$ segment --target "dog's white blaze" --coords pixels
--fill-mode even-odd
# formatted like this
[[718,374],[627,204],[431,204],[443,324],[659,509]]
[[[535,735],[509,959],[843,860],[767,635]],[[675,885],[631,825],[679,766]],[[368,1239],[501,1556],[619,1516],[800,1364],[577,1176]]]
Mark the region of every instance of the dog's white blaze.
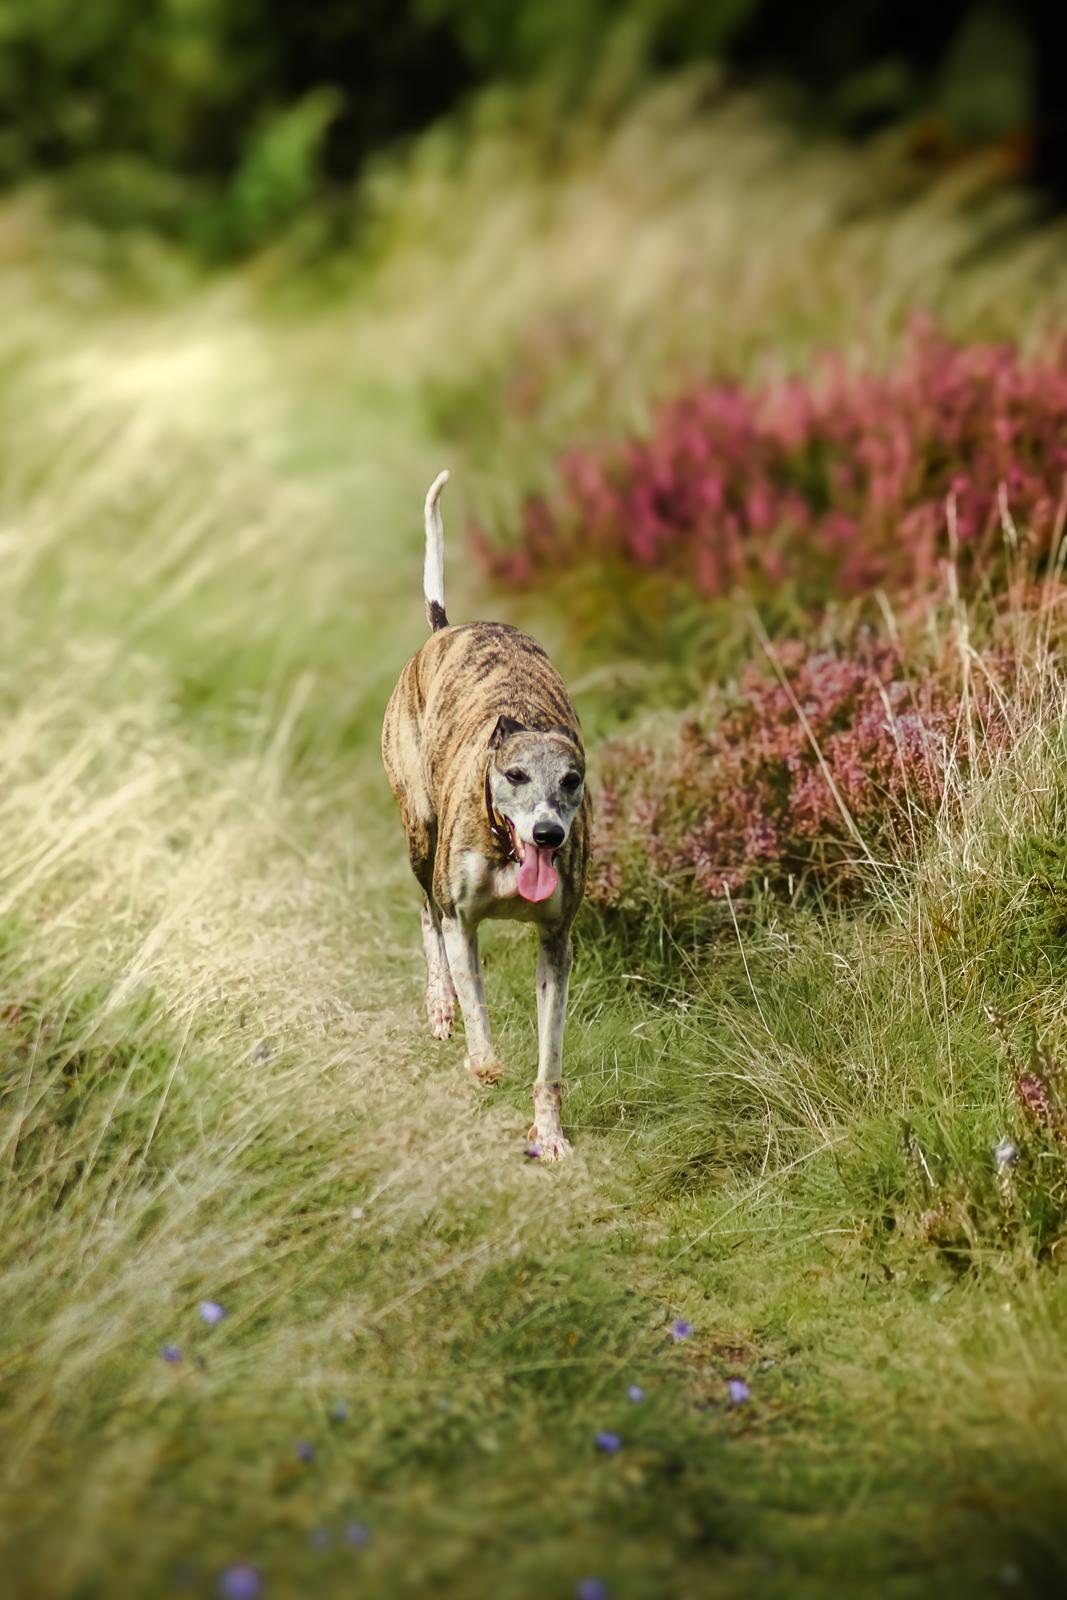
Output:
[[443,565],[444,558],[443,543],[443,525],[439,501],[441,492],[450,475],[447,469],[437,475],[427,493],[424,508],[425,538],[424,579],[424,597],[428,609],[433,602],[445,609]]

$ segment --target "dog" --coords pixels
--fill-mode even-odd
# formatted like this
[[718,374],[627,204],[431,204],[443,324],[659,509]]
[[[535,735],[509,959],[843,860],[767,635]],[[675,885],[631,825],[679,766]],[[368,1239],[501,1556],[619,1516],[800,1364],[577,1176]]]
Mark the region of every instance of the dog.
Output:
[[556,1161],[571,1151],[561,1121],[562,1047],[572,955],[571,928],[585,892],[592,818],[580,724],[562,680],[539,643],[506,623],[478,622],[450,625],[445,612],[440,494],[450,474],[441,472],[425,496],[424,598],[431,636],[401,673],[385,713],[382,740],[383,763],[406,830],[411,869],[423,892],[422,929],[427,966],[426,1003],[432,1034],[442,1040],[452,1034],[457,996],[466,1034],[467,1067],[480,1084],[494,1083],[503,1071],[492,1046],[478,948],[478,927],[485,918],[511,918],[535,923],[540,943],[536,974],[538,1054],[530,1144],[544,1161]]

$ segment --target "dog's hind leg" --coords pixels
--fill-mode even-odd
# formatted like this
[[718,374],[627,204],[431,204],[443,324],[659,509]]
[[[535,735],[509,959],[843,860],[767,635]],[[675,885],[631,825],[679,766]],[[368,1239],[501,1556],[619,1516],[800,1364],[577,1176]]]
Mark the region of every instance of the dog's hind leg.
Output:
[[541,930],[536,979],[539,1047],[538,1071],[534,1087],[534,1121],[528,1136],[537,1147],[542,1160],[553,1161],[569,1154],[571,1147],[563,1132],[561,1120],[562,1076],[562,1048],[572,956],[569,928]]
[[448,964],[459,1001],[465,1028],[468,1069],[480,1083],[489,1084],[499,1080],[503,1069],[492,1048],[477,939],[477,927],[457,917],[442,917],[441,922]]
[[450,971],[441,928],[440,918],[435,906],[428,898],[423,904],[421,915],[422,933],[428,973],[426,1004],[432,1034],[436,1039],[448,1039],[453,1030],[456,994]]

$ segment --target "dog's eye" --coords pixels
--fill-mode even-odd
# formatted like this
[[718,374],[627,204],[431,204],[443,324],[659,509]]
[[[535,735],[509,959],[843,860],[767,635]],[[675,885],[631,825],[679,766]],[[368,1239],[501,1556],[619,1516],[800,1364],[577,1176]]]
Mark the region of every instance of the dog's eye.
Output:
[[515,786],[529,783],[529,777],[525,772],[520,769],[511,769],[505,772],[506,779]]
[[562,778],[562,787],[568,792],[573,793],[579,788],[582,782],[581,775],[574,771],[570,771]]

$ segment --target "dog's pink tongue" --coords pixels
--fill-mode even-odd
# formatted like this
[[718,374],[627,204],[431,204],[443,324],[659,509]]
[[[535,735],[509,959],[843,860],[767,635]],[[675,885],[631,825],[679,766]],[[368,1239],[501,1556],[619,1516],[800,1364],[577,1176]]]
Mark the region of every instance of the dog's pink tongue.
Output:
[[520,896],[530,901],[539,902],[549,898],[555,890],[558,880],[558,874],[552,862],[553,850],[528,843],[520,866],[518,889]]

